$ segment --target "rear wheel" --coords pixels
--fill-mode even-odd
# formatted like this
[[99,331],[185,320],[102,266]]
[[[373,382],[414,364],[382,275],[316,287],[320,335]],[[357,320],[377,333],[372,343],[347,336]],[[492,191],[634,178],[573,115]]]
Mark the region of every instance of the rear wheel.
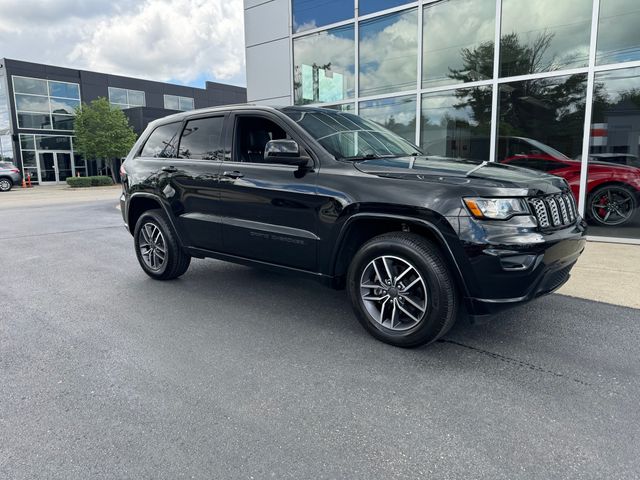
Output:
[[150,210],[141,215],[136,224],[134,231],[134,239],[137,258],[143,270],[152,278],[160,280],[167,280],[177,278],[186,272],[192,258],[181,249],[176,236],[163,211],[159,210]]
[[0,191],[8,191],[12,189],[13,183],[10,179],[4,178],[0,178]]
[[594,190],[589,197],[588,206],[589,217],[596,223],[605,226],[610,226],[621,225],[630,220],[633,216],[637,207],[637,202],[635,193],[627,187],[620,185],[604,185]]
[[458,296],[454,280],[437,246],[423,237],[413,233],[396,232],[377,236],[362,246],[353,259],[348,274],[348,288],[352,304],[359,320],[369,333],[383,342],[402,347],[413,347],[432,342],[444,335],[456,320]]

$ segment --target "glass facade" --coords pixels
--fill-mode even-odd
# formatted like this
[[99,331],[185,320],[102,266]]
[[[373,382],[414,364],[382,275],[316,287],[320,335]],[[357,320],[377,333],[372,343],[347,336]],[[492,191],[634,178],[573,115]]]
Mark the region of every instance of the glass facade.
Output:
[[75,83],[62,82],[26,77],[12,76],[16,113],[19,128],[24,129],[72,131],[76,109],[80,106],[81,99],[79,85]]
[[113,87],[108,87],[109,102],[114,106],[121,109],[125,109],[133,107],[144,106],[146,105],[145,98],[145,92],[135,90]]
[[86,162],[73,153],[73,137],[68,135],[53,135],[19,134],[19,141],[22,158],[23,175],[26,180],[30,175],[32,183],[57,182],[64,181],[67,177],[76,175],[87,176]]
[[7,161],[15,163],[12,143],[11,138],[11,129],[10,116],[9,97],[7,80],[4,69],[0,69],[0,161]]
[[430,155],[497,161],[545,171],[567,179],[591,228],[591,236],[640,240],[640,64],[640,5],[637,0],[418,0],[414,1],[386,0],[330,1],[290,0],[292,13],[293,103],[316,105],[356,113],[394,131],[419,146]]

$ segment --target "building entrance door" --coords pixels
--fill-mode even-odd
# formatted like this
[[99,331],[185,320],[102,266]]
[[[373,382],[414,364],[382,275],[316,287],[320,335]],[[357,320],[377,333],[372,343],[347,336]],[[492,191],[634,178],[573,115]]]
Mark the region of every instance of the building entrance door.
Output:
[[38,165],[39,183],[42,184],[64,182],[69,177],[73,175],[72,166],[72,160],[71,153],[67,152],[52,152],[48,151],[38,153]]

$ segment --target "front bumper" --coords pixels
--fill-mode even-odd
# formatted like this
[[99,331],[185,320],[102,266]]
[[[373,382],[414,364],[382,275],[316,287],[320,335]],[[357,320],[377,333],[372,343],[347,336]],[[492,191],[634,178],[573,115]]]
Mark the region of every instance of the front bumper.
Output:
[[526,302],[556,290],[569,280],[571,270],[584,249],[586,242],[586,223],[581,219],[570,227],[546,233],[542,233],[525,227],[502,224],[495,222],[482,224],[470,218],[460,218],[461,224],[460,232],[466,257],[465,266],[461,269],[466,281],[467,290],[465,300],[468,313],[474,321],[479,321],[488,316],[510,307]]

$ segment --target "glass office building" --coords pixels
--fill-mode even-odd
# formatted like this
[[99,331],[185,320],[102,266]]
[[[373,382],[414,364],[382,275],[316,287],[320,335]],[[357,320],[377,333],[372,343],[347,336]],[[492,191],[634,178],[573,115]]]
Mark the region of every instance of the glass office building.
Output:
[[[427,155],[494,161],[541,170],[566,178],[591,226],[591,236],[640,243],[640,4],[637,0],[426,0],[410,2],[395,0],[273,0],[265,4],[246,0],[248,98],[259,103],[327,106],[358,114],[377,122],[418,145]],[[286,15],[286,54],[281,55],[283,62],[288,56],[289,93],[272,83],[273,95],[263,81],[258,87],[252,70],[259,66],[258,53],[270,45],[273,63],[277,63],[284,29],[275,17]],[[278,35],[253,34],[250,30],[258,13],[271,19]],[[251,43],[259,35],[261,43]]]

